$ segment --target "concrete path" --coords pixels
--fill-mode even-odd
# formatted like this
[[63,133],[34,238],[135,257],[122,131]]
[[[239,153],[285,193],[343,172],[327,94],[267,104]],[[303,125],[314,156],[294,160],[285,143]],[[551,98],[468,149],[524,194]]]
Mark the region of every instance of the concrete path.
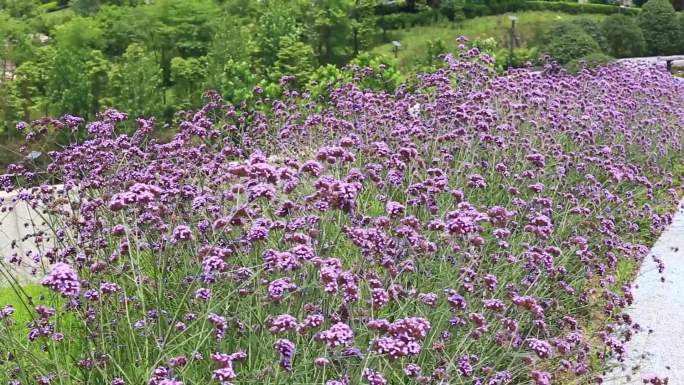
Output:
[[[629,312],[635,322],[641,326],[642,331],[634,336],[627,346],[628,359],[605,377],[606,385],[630,385],[643,384],[643,377],[654,374],[662,378],[669,377],[669,385],[684,385],[684,200],[682,200],[671,226],[660,236],[643,265],[635,282],[634,303]],[[664,277],[666,281],[662,282],[656,264],[651,257],[653,255],[661,259],[665,265]]]
[[[37,212],[32,209],[24,202],[16,201],[16,192],[8,193],[0,192],[0,203],[5,209],[12,208],[0,213],[0,288],[9,286],[10,282],[6,278],[6,274],[10,275],[20,283],[25,284],[36,282],[42,275],[43,267],[26,255],[30,252],[35,254],[38,250],[30,235],[35,233],[39,230],[48,230],[47,227],[37,225],[43,223]],[[22,257],[22,262],[20,266],[8,263],[9,259],[14,253]]]
[[[652,63],[665,65],[665,60],[669,59],[674,57],[662,56],[654,56],[650,57],[637,57],[617,59],[616,58],[616,62],[633,62]],[[684,66],[684,59],[682,59],[684,56],[677,56],[678,59],[672,62],[673,67],[679,67]]]

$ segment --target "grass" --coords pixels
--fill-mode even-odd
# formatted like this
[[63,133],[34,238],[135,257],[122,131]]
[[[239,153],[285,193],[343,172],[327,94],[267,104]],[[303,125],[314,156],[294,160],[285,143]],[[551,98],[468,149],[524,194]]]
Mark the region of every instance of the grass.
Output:
[[[26,301],[23,294],[21,296],[12,288],[0,288],[0,306],[10,305],[13,306],[15,310],[14,319],[18,324],[24,324],[31,320],[31,315],[26,306],[32,307]],[[49,293],[49,290],[39,285],[27,285],[22,288],[25,294],[28,298],[37,299]]]
[[[511,24],[508,13],[503,15],[487,16],[467,20],[461,23],[442,23],[429,26],[421,26],[395,31],[388,33],[388,40],[396,40],[401,42],[402,46],[397,58],[399,69],[403,71],[414,67],[417,61],[423,59],[429,43],[432,40],[441,39],[446,43],[448,48],[452,50],[456,48],[454,40],[459,36],[466,36],[472,39],[485,39],[493,37],[501,48],[507,48]],[[516,14],[518,21],[516,25],[516,31],[521,47],[530,47],[538,45],[541,35],[555,23],[582,18],[588,18],[598,22],[602,21],[605,15],[590,14],[576,15],[545,11],[530,11]],[[391,57],[393,57],[392,43],[387,43],[376,47],[370,52]]]

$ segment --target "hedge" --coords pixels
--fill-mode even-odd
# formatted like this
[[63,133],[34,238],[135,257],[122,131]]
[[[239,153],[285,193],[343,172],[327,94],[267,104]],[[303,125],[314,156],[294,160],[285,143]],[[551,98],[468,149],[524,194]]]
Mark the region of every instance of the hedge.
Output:
[[572,14],[584,14],[588,13],[609,15],[622,13],[634,16],[639,14],[641,10],[640,8],[630,7],[621,7],[612,5],[598,4],[585,4],[565,2],[545,1],[525,1],[525,10],[544,11],[551,11],[562,12]]
[[[618,6],[601,4],[584,4],[562,1],[492,1],[488,4],[482,3],[466,2],[461,10],[467,18],[529,10],[534,11],[547,11],[562,12],[570,14],[604,14],[608,15],[623,13],[627,15],[636,15],[640,13],[641,8],[629,7],[622,8]],[[381,11],[386,12],[378,17],[377,24],[383,31],[393,30],[431,24],[444,15],[439,10],[425,7],[415,12],[402,12],[405,10],[397,5],[394,9],[389,6]],[[390,12],[393,10],[400,11],[395,13]]]

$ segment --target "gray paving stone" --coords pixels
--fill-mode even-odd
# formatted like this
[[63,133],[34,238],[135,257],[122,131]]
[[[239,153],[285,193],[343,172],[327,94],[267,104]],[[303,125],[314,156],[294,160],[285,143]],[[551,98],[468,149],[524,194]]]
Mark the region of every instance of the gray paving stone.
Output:
[[645,261],[635,282],[634,303],[629,312],[634,321],[641,326],[642,332],[638,333],[627,343],[628,357],[624,362],[604,377],[607,385],[629,385],[643,384],[643,376],[656,373],[660,378],[668,377],[670,385],[684,385],[684,200],[682,200],[672,225],[662,234],[653,247],[650,255],[655,255],[665,263],[665,281],[661,283],[661,277],[656,264],[650,256]]

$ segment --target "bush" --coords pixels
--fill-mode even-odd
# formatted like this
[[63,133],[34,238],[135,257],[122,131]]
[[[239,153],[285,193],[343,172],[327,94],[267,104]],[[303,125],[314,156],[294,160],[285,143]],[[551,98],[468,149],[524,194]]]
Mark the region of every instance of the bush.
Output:
[[593,20],[585,17],[584,17],[573,20],[573,23],[578,26],[593,38],[599,45],[602,51],[607,51],[607,40],[603,31],[600,24]]
[[566,65],[566,69],[571,73],[575,74],[580,72],[584,68],[594,68],[605,65],[612,61],[614,58],[601,52],[595,52],[580,58],[573,60]]
[[575,59],[577,59],[595,52],[600,51],[600,46],[592,37],[576,25],[567,24],[565,33],[553,35],[545,46],[543,51],[561,64],[565,64]]
[[668,55],[677,53],[679,49],[681,34],[679,25],[678,25],[675,11],[669,0],[649,0],[643,7],[638,19],[638,22],[642,30],[644,38],[646,42],[647,53],[653,55]]
[[527,1],[525,4],[525,9],[529,10],[562,12],[572,14],[583,14],[587,13],[596,14],[606,14],[606,15],[622,13],[626,14],[635,15],[639,14],[641,10],[638,8],[622,8],[618,6],[599,4],[585,4],[566,2],[534,1]]
[[472,18],[484,16],[489,15],[491,12],[489,8],[484,4],[467,2],[464,7],[463,11],[467,19],[468,18]]
[[413,13],[398,13],[383,15],[379,17],[377,23],[378,27],[385,31],[405,28],[409,28],[414,26],[434,24],[441,16],[440,12],[438,10],[426,9],[419,12]]
[[646,49],[646,45],[642,31],[636,22],[634,18],[619,14],[607,16],[602,25],[602,29],[607,41],[607,52],[616,57],[633,57],[643,55]]
[[679,50],[680,48],[681,53],[684,53],[684,12],[679,12],[678,19],[679,24],[680,28],[680,33],[682,37],[680,41],[680,45]]
[[522,47],[514,50],[512,58],[510,55],[510,51],[506,49],[502,49],[497,52],[495,56],[495,68],[500,71],[508,68],[509,64],[514,68],[521,68],[526,67],[529,63],[533,65],[538,61],[539,51],[537,47]]
[[462,21],[465,17],[463,10],[463,6],[455,0],[445,0],[440,3],[439,12],[450,21],[454,22],[455,21]]

